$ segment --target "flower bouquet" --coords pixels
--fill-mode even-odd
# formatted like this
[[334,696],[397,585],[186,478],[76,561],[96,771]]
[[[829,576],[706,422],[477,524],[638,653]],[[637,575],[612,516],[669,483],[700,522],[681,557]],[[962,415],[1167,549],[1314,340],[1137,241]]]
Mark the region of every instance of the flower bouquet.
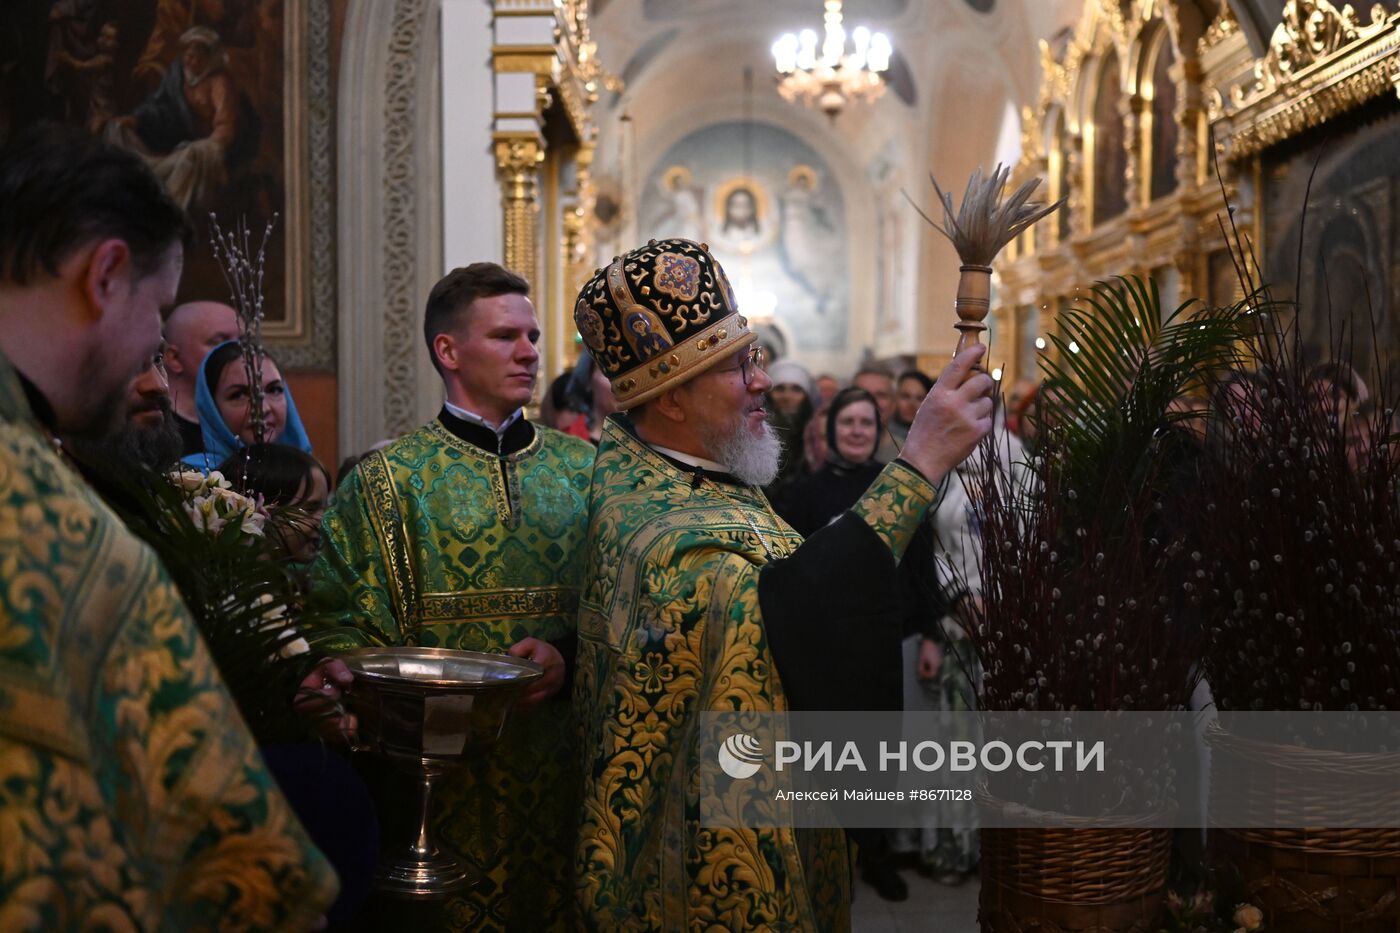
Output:
[[[305,727],[292,712],[300,683],[316,659],[309,651],[309,643],[343,633],[335,621],[337,607],[313,602],[303,569],[280,558],[278,549],[264,532],[273,516],[257,501],[236,492],[219,472],[203,475],[189,470],[165,475],[147,469],[111,468],[101,480],[104,495],[129,528],[157,552],[195,620],[224,679],[255,737],[264,745],[304,735]],[[339,711],[325,707],[325,715],[336,715]]]

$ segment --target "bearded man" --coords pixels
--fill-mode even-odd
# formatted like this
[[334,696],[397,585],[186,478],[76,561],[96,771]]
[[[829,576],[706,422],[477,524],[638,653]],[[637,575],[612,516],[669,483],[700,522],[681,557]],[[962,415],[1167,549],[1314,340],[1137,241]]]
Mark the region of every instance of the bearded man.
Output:
[[[700,828],[700,768],[690,738],[699,713],[709,710],[899,709],[901,702],[901,614],[897,567],[944,474],[963,460],[992,425],[991,378],[970,372],[984,348],[965,350],[942,375],[916,417],[901,458],[888,465],[853,509],[806,541],[776,516],[759,488],[775,476],[781,447],[765,417],[764,394],[772,387],[747,320],[739,312],[724,272],[702,243],[673,239],[650,243],[617,259],[585,285],[574,310],[579,332],[610,379],[622,413],[610,418],[598,449],[591,491],[588,554],[581,601],[575,703],[583,732],[584,774],[583,819],[576,862],[578,906],[583,927],[596,930],[763,929],[825,930],[849,928],[849,873],[844,835],[838,830]],[[649,319],[668,345],[660,354],[643,353],[623,321],[636,314]]]
[[70,437],[63,441],[81,463],[95,471],[117,465],[134,469],[144,468],[159,471],[169,470],[180,459],[182,442],[171,401],[163,348],[157,352],[131,381],[126,388],[124,417],[121,424],[112,435],[100,438]]

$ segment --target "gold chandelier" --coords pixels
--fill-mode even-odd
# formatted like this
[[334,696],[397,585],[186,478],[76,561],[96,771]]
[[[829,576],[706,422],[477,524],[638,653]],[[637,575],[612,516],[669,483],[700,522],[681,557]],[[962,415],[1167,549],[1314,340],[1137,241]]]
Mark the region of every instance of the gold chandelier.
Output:
[[849,101],[874,101],[885,89],[883,73],[888,70],[892,48],[887,35],[859,26],[850,33],[851,44],[848,49],[846,32],[842,24],[842,0],[825,0],[824,36],[819,49],[817,33],[811,29],[785,34],[772,45],[778,79],[778,90],[785,100],[817,107],[834,120]]

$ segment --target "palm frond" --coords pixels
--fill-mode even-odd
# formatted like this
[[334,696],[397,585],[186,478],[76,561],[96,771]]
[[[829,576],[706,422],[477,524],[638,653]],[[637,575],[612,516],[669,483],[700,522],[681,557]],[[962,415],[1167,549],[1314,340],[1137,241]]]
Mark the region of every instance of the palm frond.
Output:
[[1156,440],[1173,419],[1168,410],[1174,401],[1235,359],[1238,345],[1249,335],[1248,310],[1254,305],[1247,300],[1223,309],[1209,309],[1188,301],[1164,315],[1156,283],[1136,277],[1121,277],[1112,282],[1097,282],[1081,308],[1070,309],[1062,318],[1063,332],[1049,336],[1058,354],[1042,356],[1042,367],[1051,388],[1048,403],[1041,408],[1042,430],[1055,440],[1066,486],[1086,495],[1085,502],[1102,502],[1107,490],[1120,506],[1135,484],[1150,474],[1147,462],[1156,455]]

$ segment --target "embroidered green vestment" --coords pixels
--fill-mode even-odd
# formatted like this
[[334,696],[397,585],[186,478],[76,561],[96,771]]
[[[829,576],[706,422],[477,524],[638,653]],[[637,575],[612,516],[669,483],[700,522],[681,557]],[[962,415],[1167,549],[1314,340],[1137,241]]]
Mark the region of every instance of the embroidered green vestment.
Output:
[[[465,441],[436,421],[366,458],[336,494],[322,525],[323,549],[312,571],[314,586],[348,590],[353,611],[349,622],[362,630],[366,643],[430,646],[501,654],[525,637],[568,642],[575,633],[593,449],[587,442],[538,425],[524,449],[501,456]],[[501,741],[467,768],[441,779],[434,794],[435,825],[440,837],[488,877],[483,884],[450,899],[444,914],[453,930],[565,929],[568,917],[572,846],[577,819],[577,785],[570,698],[562,693],[510,722]]]
[[0,356],[0,931],[307,930],[336,896],[336,877],[321,853],[312,846],[268,772],[181,598],[153,553],[133,536],[77,474],[59,459],[32,414],[11,365]]
[[[587,569],[579,617],[579,657],[575,695],[584,763],[583,820],[576,863],[578,908],[584,928],[603,931],[760,930],[823,931],[849,928],[849,873],[844,835],[840,830],[727,829],[700,825],[702,772],[689,747],[695,715],[706,710],[784,711],[789,707],[771,650],[759,594],[759,573],[770,559],[789,557],[803,541],[799,535],[775,516],[760,490],[695,477],[647,447],[615,420],[610,420],[598,452],[592,487]],[[890,465],[852,511],[873,529],[872,547],[888,547],[897,562],[934,495],[933,486],[901,463]]]

